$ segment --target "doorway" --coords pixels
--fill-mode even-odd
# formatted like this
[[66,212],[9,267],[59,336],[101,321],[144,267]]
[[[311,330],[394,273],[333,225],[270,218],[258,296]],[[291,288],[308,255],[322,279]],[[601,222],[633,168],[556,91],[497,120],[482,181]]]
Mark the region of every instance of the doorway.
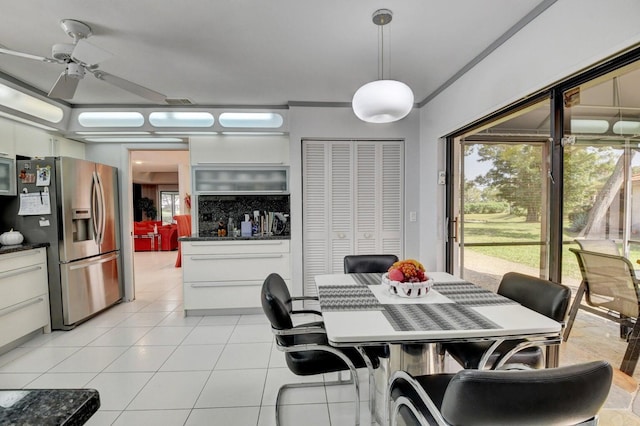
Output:
[[190,162],[188,150],[129,150],[130,171],[129,196],[133,207],[130,218],[132,225],[133,269],[136,276],[144,276],[144,268],[165,268],[173,270],[178,256],[177,228],[172,217],[189,209],[184,203],[184,198],[190,191]]
[[544,100],[508,116],[498,119],[484,127],[455,139],[453,150],[453,187],[450,244],[453,273],[480,285],[496,290],[501,278],[506,272],[515,271],[542,277],[548,277],[548,232],[549,192],[551,176],[549,167],[550,137],[549,123],[550,105],[548,100]]

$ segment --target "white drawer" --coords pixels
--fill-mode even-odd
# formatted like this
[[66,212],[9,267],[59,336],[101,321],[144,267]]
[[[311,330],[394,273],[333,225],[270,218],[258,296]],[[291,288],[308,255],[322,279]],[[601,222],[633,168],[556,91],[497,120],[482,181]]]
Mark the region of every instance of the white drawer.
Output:
[[290,250],[290,240],[234,240],[230,241],[182,241],[182,254],[218,254],[239,253],[243,254],[248,253],[288,253]]
[[17,339],[22,337],[39,328],[47,327],[49,323],[48,294],[43,294],[14,306],[0,310],[0,347],[8,344]]
[[9,253],[0,255],[0,271],[6,271],[19,268],[30,265],[41,263],[45,263],[46,259],[45,248],[38,248],[40,249],[27,250],[13,253]]
[[239,282],[229,285],[223,285],[219,283],[212,282],[188,283],[184,284],[184,310],[203,309],[229,309],[252,308],[261,308],[260,294],[262,285],[262,281],[258,282]]
[[24,266],[6,271],[0,272],[0,309],[8,307],[41,294],[48,294],[48,285],[46,263],[33,264],[35,265]]
[[183,254],[183,282],[204,281],[242,281],[251,280],[262,281],[272,272],[278,273],[286,279],[290,278],[290,255],[286,253],[255,253],[251,254],[219,254],[215,255],[209,254]]

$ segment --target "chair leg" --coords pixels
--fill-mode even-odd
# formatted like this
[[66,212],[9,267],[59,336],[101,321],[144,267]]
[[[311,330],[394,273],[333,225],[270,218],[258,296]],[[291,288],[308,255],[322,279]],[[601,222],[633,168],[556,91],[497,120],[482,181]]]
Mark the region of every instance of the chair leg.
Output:
[[629,337],[628,344],[620,369],[621,371],[630,376],[633,376],[640,354],[640,321],[636,319],[636,322],[633,328]]
[[563,336],[563,340],[567,341],[575,319],[576,314],[580,307],[581,302],[585,289],[584,280],[580,285],[577,291],[572,305],[570,311],[565,330]]

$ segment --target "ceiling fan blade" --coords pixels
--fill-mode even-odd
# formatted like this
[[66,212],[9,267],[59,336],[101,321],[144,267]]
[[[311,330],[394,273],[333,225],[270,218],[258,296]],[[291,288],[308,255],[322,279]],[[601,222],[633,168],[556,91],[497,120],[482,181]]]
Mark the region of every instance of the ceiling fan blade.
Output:
[[13,56],[36,60],[49,63],[64,63],[55,59],[30,54],[22,52],[12,50],[4,48],[5,47],[0,46],[0,54],[5,54]]
[[99,70],[91,71],[97,79],[105,81],[129,92],[152,101],[158,103],[165,103],[166,99],[166,95],[160,93],[119,77],[107,73]]
[[71,99],[74,95],[80,80],[78,78],[74,78],[67,75],[66,71],[63,71],[58,78],[56,82],[49,92],[48,95],[49,97],[59,99]]
[[103,49],[93,45],[84,39],[82,39],[77,42],[70,57],[74,60],[90,66],[93,65],[98,64],[112,57],[113,54]]

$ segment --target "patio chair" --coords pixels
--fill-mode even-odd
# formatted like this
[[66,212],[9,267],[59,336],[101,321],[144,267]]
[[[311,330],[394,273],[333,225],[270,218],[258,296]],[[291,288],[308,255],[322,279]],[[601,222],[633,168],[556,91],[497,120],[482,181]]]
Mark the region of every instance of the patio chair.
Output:
[[[336,385],[342,385],[352,382],[355,389],[355,424],[360,425],[360,402],[359,381],[356,369],[365,367],[369,368],[369,377],[373,375],[372,371],[378,364],[376,359],[370,359],[363,349],[350,347],[338,348],[330,345],[322,322],[309,323],[294,325],[292,317],[300,313],[309,313],[320,314],[314,311],[297,311],[293,309],[292,302],[298,299],[291,297],[285,282],[281,276],[276,273],[272,273],[264,281],[261,292],[261,303],[265,314],[270,322],[278,350],[284,352],[287,365],[292,373],[302,376],[324,374],[334,372],[350,371],[350,380],[323,381],[286,384],[279,388],[276,398],[276,425],[279,425],[279,402],[283,391],[287,388]],[[373,414],[373,401],[370,402]]]
[[597,425],[597,415],[607,398],[612,382],[612,368],[605,360],[555,368],[521,371],[515,370],[497,371],[463,370],[455,374],[439,374],[414,377],[403,371],[396,371],[390,379],[388,388],[390,424],[396,426],[398,417],[402,417],[406,424],[421,425],[552,425]]
[[605,239],[576,239],[575,241],[579,246],[581,250],[604,253],[614,255],[619,255],[621,254],[617,245],[613,240]]
[[[621,338],[628,339],[628,344],[620,370],[631,376],[635,369],[640,351],[640,328],[637,319],[640,312],[640,294],[633,266],[629,260],[622,256],[569,248],[576,255],[582,276],[582,281],[578,289],[571,307],[568,321],[563,340],[567,341],[577,312],[581,309],[617,323],[624,327],[621,331]],[[586,304],[582,303],[583,295]]]

